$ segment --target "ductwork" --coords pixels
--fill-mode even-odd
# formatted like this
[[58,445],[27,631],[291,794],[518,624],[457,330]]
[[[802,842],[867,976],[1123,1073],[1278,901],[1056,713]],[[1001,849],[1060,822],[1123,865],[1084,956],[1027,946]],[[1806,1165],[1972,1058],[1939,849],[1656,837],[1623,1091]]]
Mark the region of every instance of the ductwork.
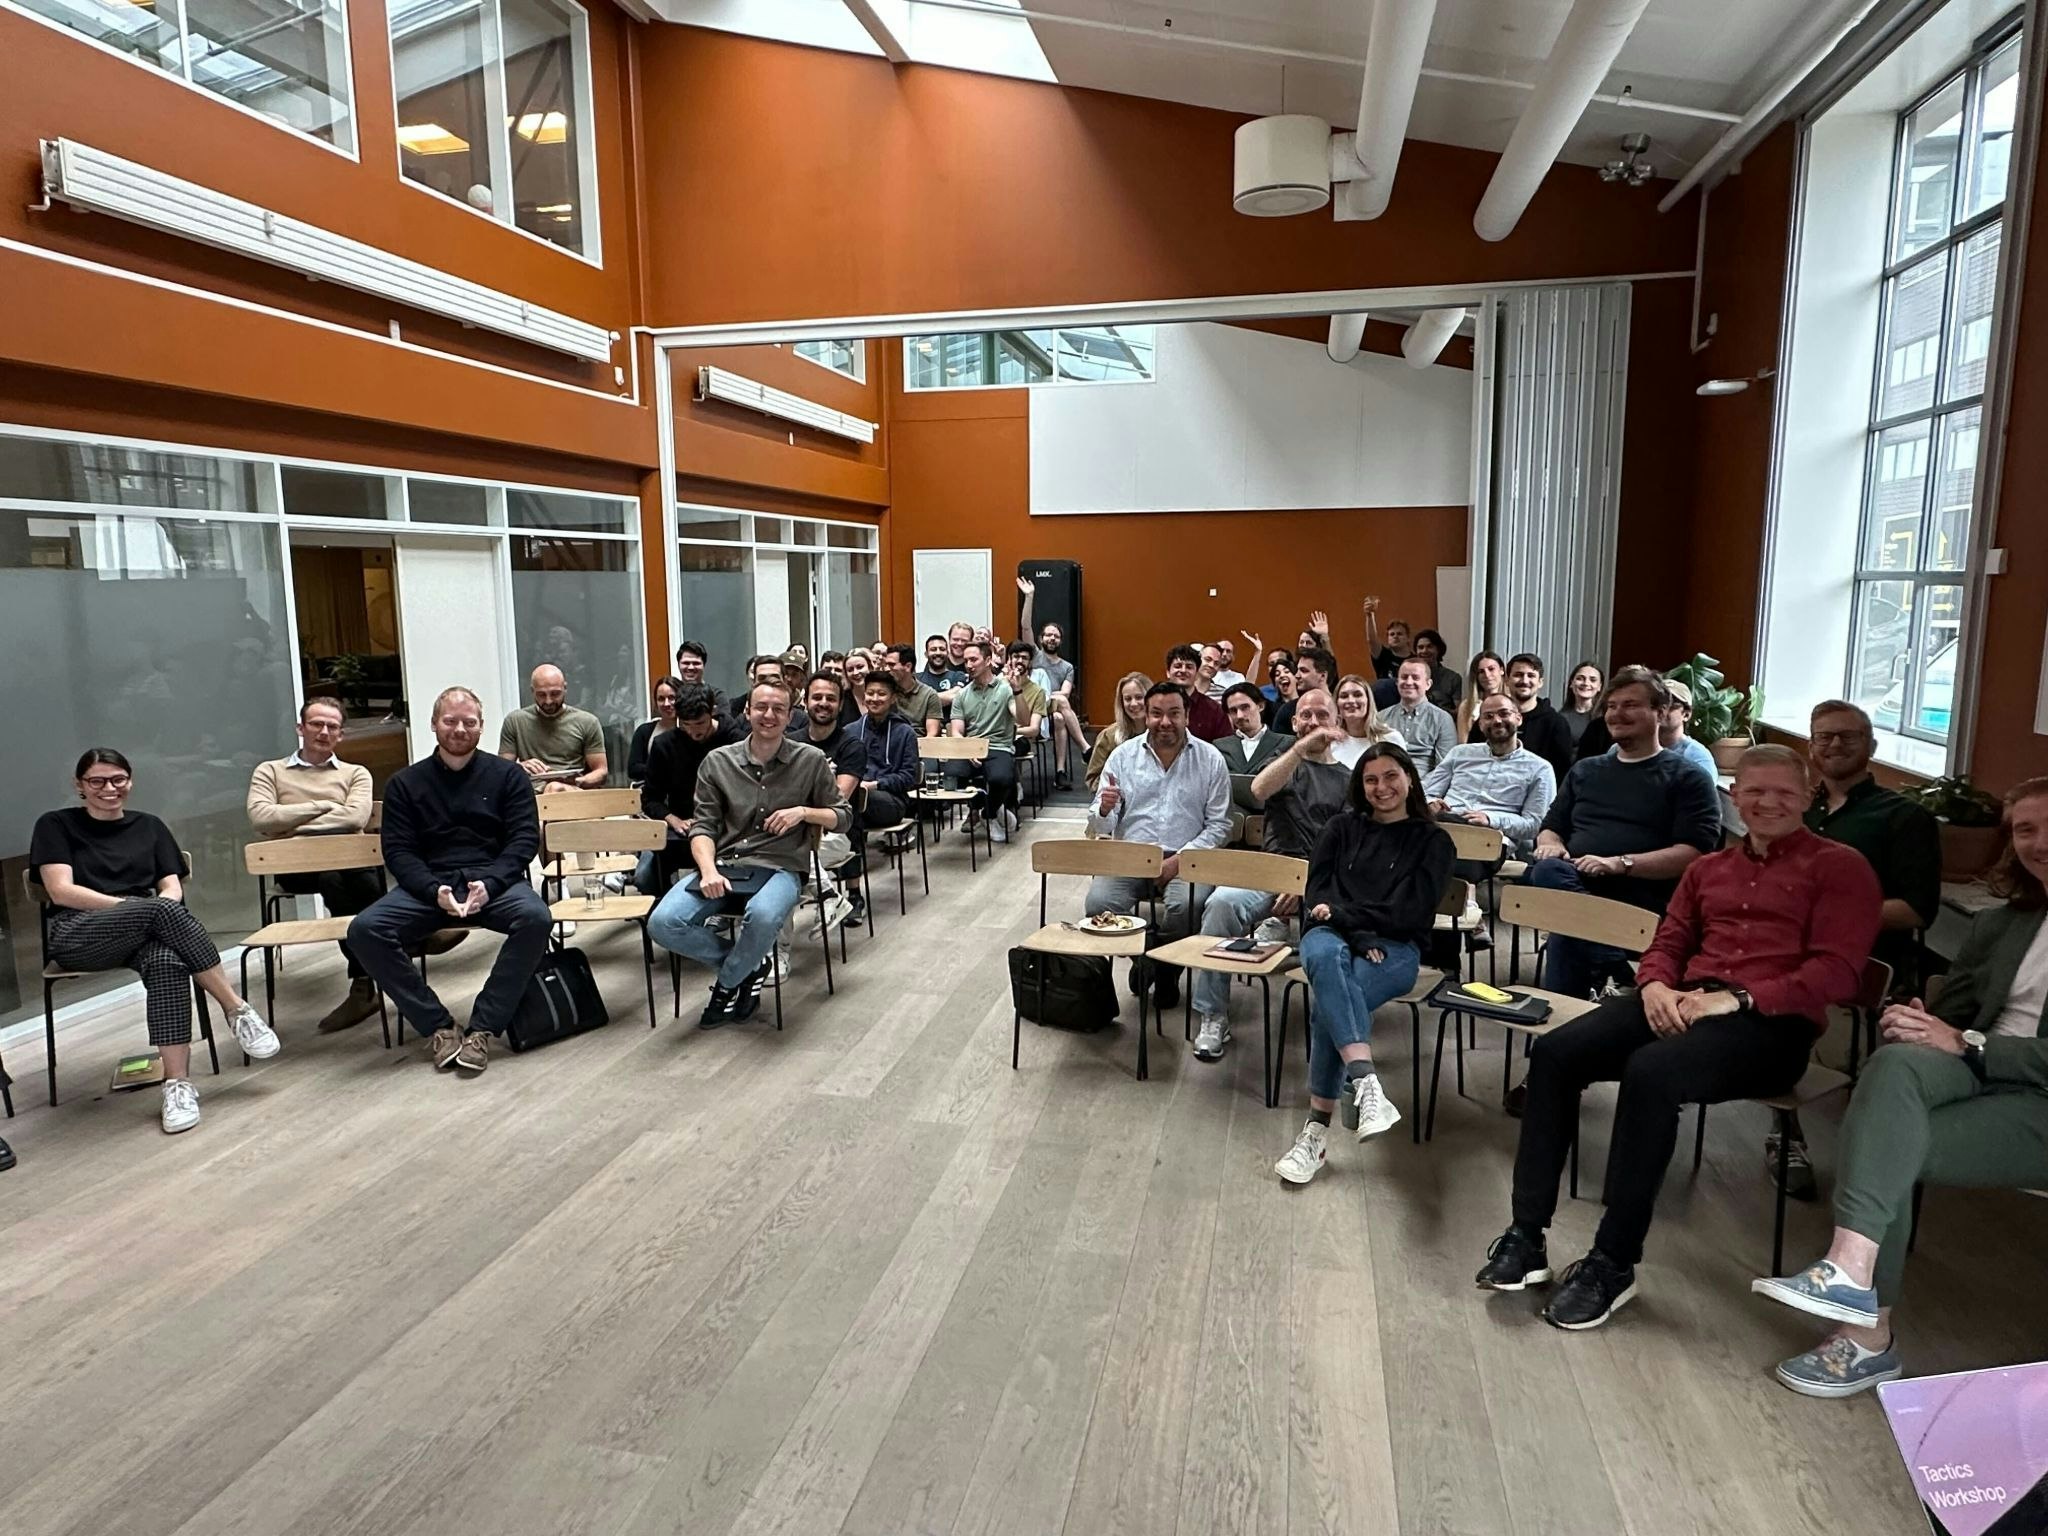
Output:
[[1375,0],[1363,75],[1357,132],[1351,148],[1359,167],[1332,210],[1337,221],[1377,219],[1388,208],[1438,0]]
[[1427,310],[1414,321],[1403,335],[1402,354],[1411,367],[1422,370],[1435,363],[1452,337],[1456,335],[1467,314],[1466,308],[1459,307]]
[[1483,240],[1499,241],[1511,234],[1646,8],[1650,0],[1575,0],[1548,58],[1542,74],[1510,138],[1474,217],[1474,229]]
[[1338,314],[1331,317],[1327,347],[1329,356],[1334,363],[1347,364],[1357,357],[1361,349],[1368,316],[1364,312],[1348,314]]

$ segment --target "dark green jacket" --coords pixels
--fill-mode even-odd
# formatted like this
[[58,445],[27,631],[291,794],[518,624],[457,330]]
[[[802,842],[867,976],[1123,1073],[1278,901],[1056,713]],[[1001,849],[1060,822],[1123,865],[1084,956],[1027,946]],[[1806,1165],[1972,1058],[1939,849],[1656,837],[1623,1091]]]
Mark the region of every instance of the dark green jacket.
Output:
[[2048,913],[2006,905],[1981,911],[1972,922],[1969,934],[1949,973],[1939,1001],[1932,1011],[1956,1028],[1976,1029],[1988,1035],[1985,1051],[1986,1076],[1989,1081],[2020,1083],[2048,1092],[2048,1008],[2031,1038],[1990,1033],[2012,989],[2017,969]]

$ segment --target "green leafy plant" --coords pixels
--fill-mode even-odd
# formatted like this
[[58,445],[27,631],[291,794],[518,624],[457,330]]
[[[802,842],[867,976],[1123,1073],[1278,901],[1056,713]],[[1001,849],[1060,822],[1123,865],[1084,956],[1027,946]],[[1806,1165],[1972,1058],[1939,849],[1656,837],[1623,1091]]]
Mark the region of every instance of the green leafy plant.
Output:
[[1684,684],[1692,695],[1692,711],[1687,734],[1708,747],[1725,738],[1751,735],[1763,711],[1763,695],[1760,686],[1753,685],[1746,690],[1728,686],[1717,659],[1697,652],[1690,660],[1664,671],[1666,680]]
[[330,666],[330,679],[345,688],[359,687],[368,679],[367,657],[356,653],[344,653],[333,657]]
[[1902,796],[1917,803],[1950,826],[1986,828],[1999,826],[2004,807],[1999,799],[1971,783],[1965,776],[1941,778],[1901,789]]

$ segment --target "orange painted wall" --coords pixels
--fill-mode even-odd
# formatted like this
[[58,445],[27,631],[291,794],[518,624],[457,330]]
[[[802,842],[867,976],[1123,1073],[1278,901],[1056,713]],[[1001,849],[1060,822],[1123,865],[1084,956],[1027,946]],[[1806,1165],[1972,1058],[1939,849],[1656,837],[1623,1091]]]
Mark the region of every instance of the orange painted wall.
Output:
[[850,511],[875,511],[889,502],[886,431],[870,444],[799,426],[731,404],[695,398],[699,368],[712,365],[881,426],[885,412],[878,344],[870,344],[867,382],[851,380],[776,346],[682,349],[673,353],[676,455],[679,473],[694,479],[765,488],[825,503],[851,503],[825,515],[844,516]]
[[921,547],[991,548],[996,628],[1014,639],[1016,565],[1027,558],[1072,559],[1083,564],[1084,696],[1091,720],[1108,720],[1115,677],[1135,668],[1160,677],[1168,645],[1228,635],[1239,645],[1241,669],[1248,649],[1237,630],[1249,629],[1270,645],[1291,646],[1311,607],[1329,610],[1338,659],[1348,668],[1365,669],[1365,639],[1358,599],[1368,587],[1402,598],[1400,615],[1421,626],[1435,623],[1434,569],[1466,558],[1466,507],[1031,516],[1029,509],[1029,395],[1024,389],[896,394],[891,402],[894,498],[885,548],[889,639],[922,643],[913,626],[912,550]]

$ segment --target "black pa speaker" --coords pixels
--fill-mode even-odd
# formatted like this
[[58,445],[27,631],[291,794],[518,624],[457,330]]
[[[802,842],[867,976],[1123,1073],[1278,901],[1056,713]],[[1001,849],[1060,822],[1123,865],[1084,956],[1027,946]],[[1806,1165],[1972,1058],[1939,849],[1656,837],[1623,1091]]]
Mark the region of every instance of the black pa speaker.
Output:
[[[1025,560],[1019,562],[1018,575],[1036,583],[1033,617],[1034,632],[1026,637],[1019,628],[1019,637],[1037,641],[1037,630],[1047,623],[1057,623],[1063,633],[1062,658],[1073,664],[1078,674],[1084,674],[1081,622],[1081,567],[1078,562],[1063,560]],[[1018,594],[1020,622],[1023,596]]]

